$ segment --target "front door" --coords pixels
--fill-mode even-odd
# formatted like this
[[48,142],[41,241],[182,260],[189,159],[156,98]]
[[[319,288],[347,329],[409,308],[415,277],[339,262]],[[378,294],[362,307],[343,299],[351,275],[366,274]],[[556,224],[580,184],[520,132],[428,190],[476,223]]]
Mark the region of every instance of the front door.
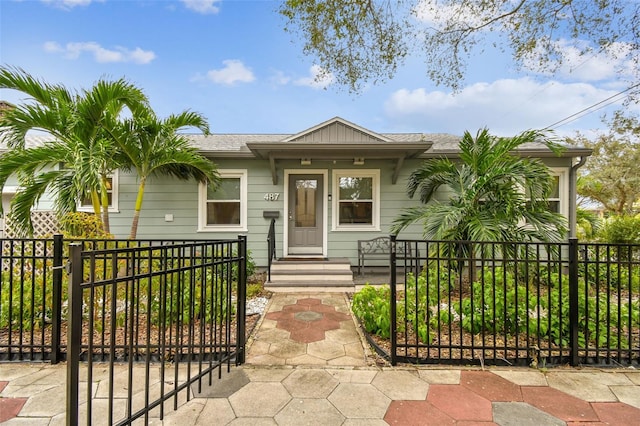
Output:
[[288,254],[323,255],[324,219],[323,206],[324,178],[323,174],[289,174],[288,201]]

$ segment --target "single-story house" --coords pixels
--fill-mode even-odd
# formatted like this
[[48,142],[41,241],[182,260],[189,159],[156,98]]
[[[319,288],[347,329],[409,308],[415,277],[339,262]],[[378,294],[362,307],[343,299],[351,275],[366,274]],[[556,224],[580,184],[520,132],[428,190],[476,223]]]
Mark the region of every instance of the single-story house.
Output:
[[[460,137],[447,134],[402,133],[378,133],[337,117],[294,134],[217,134],[192,136],[193,143],[201,153],[216,163],[223,182],[216,191],[194,181],[181,181],[170,178],[154,178],[148,181],[138,231],[138,238],[186,239],[229,238],[246,233],[251,254],[257,266],[265,266],[268,262],[267,236],[272,218],[276,219],[276,254],[278,258],[296,257],[344,258],[357,265],[357,241],[388,235],[391,224],[402,208],[417,205],[419,201],[406,195],[406,181],[411,172],[426,158],[457,157]],[[545,145],[536,143],[522,148],[519,155],[541,158],[556,177],[557,189],[550,200],[553,207],[568,218],[571,225],[571,233],[575,233],[576,187],[576,171],[590,153],[587,149],[568,148],[560,155],[553,154]],[[111,231],[117,237],[126,238],[129,232],[137,188],[136,175],[119,171],[112,177]],[[406,236],[418,237],[423,233],[418,223],[406,231]],[[443,191],[438,197],[447,197]]]

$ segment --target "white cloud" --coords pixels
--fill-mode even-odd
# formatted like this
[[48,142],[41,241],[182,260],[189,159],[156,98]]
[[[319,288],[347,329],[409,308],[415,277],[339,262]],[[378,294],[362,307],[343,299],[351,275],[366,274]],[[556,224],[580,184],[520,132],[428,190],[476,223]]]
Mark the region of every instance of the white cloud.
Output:
[[279,86],[287,85],[291,80],[291,77],[288,76],[283,72],[279,70],[272,70],[272,74],[269,80],[273,84]]
[[[554,48],[559,53],[560,63],[555,75],[577,79],[581,81],[601,81],[609,79],[618,79],[623,75],[631,76],[634,71],[634,66],[632,61],[633,49],[628,43],[620,42],[613,43],[605,49],[593,49],[593,52],[582,54],[589,46],[588,42],[562,39],[552,43]],[[531,71],[546,75],[552,74],[539,68],[536,53],[534,56],[525,62],[524,66]]]
[[43,2],[64,9],[70,9],[79,6],[86,6],[94,2],[104,2],[104,0],[40,0]]
[[472,10],[466,2],[462,4],[453,3],[449,4],[444,4],[431,0],[420,0],[414,9],[414,13],[417,20],[430,27],[441,30],[448,25],[453,25],[457,28],[470,26],[477,27],[488,21],[493,16],[503,12],[509,4],[501,2],[485,3],[482,8]]
[[202,14],[217,14],[220,10],[218,6],[215,5],[222,0],[181,0],[185,5],[189,9]]
[[305,86],[310,87],[316,89],[325,89],[334,82],[334,77],[331,73],[324,70],[318,65],[314,65],[309,69],[310,76],[301,78],[294,81],[294,84],[300,86]]
[[231,59],[223,61],[224,67],[220,69],[207,71],[207,78],[215,83],[227,85],[232,85],[239,82],[242,83],[248,83],[254,81],[255,77],[251,69],[246,67],[240,60]]
[[100,63],[129,62],[139,64],[147,64],[154,60],[156,56],[153,51],[145,51],[138,47],[132,50],[119,46],[112,50],[107,49],[94,42],[71,42],[63,46],[55,42],[49,41],[43,44],[44,50],[49,53],[61,53],[70,59],[76,59],[84,52],[92,54],[95,60]]
[[[583,83],[564,84],[556,81],[540,83],[528,78],[520,79],[504,79],[489,83],[477,83],[464,88],[460,93],[455,94],[439,91],[428,91],[422,88],[412,90],[404,89],[394,92],[385,102],[385,113],[400,127],[421,127],[427,132],[432,128],[455,134],[461,134],[466,130],[474,131],[487,126],[492,133],[500,135],[512,135],[528,129],[541,129],[595,104],[615,94],[618,90],[607,90]],[[586,126],[584,121],[574,121],[558,129],[559,133],[570,132],[577,128]],[[588,116],[589,125],[599,122],[602,110]]]

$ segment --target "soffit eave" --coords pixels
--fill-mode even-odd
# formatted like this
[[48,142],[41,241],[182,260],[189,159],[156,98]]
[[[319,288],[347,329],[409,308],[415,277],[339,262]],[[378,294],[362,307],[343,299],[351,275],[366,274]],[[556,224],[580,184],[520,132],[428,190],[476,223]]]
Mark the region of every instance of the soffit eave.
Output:
[[328,143],[318,144],[299,144],[287,142],[285,143],[248,143],[247,147],[258,158],[269,160],[273,184],[277,184],[277,161],[294,159],[321,160],[361,159],[365,160],[394,160],[394,167],[392,181],[395,185],[405,158],[415,158],[431,148],[433,142],[407,143],[352,144],[332,144]]
[[[518,150],[513,152],[513,153],[522,157],[551,158],[569,158],[586,157],[591,156],[593,151],[591,149],[581,148],[574,148],[570,149],[566,149],[558,153],[555,153],[549,150]],[[425,159],[443,158],[458,159],[460,156],[460,150],[438,150],[434,151],[425,152],[418,156],[418,158]]]

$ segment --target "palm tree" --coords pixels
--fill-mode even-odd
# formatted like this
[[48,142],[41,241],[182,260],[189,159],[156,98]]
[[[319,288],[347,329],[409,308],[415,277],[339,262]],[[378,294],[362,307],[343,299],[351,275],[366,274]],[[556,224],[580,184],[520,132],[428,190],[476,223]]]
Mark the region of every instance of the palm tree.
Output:
[[204,183],[208,182],[214,184],[218,181],[219,177],[214,163],[198,153],[197,149],[190,146],[189,140],[185,135],[178,132],[187,128],[197,128],[207,135],[209,128],[206,120],[202,115],[192,112],[186,111],[176,115],[172,115],[165,119],[158,119],[150,109],[143,113],[122,121],[119,126],[114,126],[112,135],[124,157],[121,163],[122,169],[136,169],[139,181],[138,191],[130,234],[130,240],[136,238],[146,183],[148,178],[153,175],[165,175],[187,180],[192,178]]
[[[435,240],[497,242],[536,241],[559,241],[566,236],[566,219],[560,214],[549,211],[546,201],[553,187],[553,181],[548,168],[539,159],[523,158],[514,152],[525,143],[541,142],[557,154],[561,147],[548,139],[545,134],[534,131],[527,131],[517,136],[509,138],[491,136],[487,129],[482,129],[474,137],[466,131],[460,143],[460,163],[456,164],[447,158],[427,160],[409,176],[406,193],[412,198],[418,192],[422,205],[404,209],[394,222],[392,232],[397,234],[412,223],[422,222],[424,239]],[[455,244],[450,247],[456,255],[467,257],[471,255],[470,244]],[[435,200],[434,195],[440,187],[446,187],[450,192],[446,201]]]
[[[125,108],[134,113],[147,108],[147,99],[141,90],[122,79],[115,81],[100,80],[90,89],[75,94],[61,85],[54,85],[38,80],[22,69],[2,66],[0,70],[0,87],[20,91],[29,97],[30,101],[7,111],[0,117],[0,136],[11,150],[0,156],[0,192],[11,175],[18,175],[21,191],[13,198],[10,216],[18,231],[24,233],[32,233],[30,210],[46,191],[51,191],[55,199],[53,207],[59,216],[76,209],[78,201],[87,198],[91,199],[95,214],[99,215],[102,208],[104,231],[109,232],[106,182],[109,175],[120,166],[113,154],[115,146],[106,125],[115,123]],[[45,131],[52,140],[41,147],[25,147],[25,135],[32,130]]]

